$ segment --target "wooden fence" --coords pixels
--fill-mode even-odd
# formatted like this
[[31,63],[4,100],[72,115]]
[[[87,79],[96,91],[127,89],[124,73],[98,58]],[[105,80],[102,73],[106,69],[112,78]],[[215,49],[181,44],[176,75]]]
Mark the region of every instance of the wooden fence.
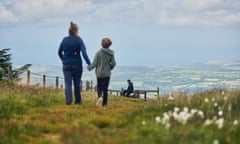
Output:
[[[54,77],[52,76],[48,76],[44,74],[43,75],[35,73],[31,73],[29,69],[27,72],[27,85],[28,85],[32,84],[30,83],[31,79],[31,74],[36,74],[34,75],[42,76],[42,81],[41,79],[42,83],[42,86],[45,87],[47,86],[47,79],[48,77],[52,79],[53,77],[55,80],[55,86],[53,86],[57,89],[59,88],[63,89],[63,85],[59,85],[61,84],[59,82],[61,78],[62,80],[64,79],[58,76]],[[93,86],[93,81],[86,81],[85,90],[92,90],[96,88],[94,87]],[[83,81],[81,81],[80,84],[81,90],[83,90]]]
[[[147,98],[147,93],[156,93],[158,97],[159,95],[159,87],[155,90],[134,90],[134,95],[137,95],[137,97],[140,97],[140,95],[144,95],[144,99],[146,102]],[[47,79],[47,77],[49,77],[53,78],[53,76],[48,76],[44,74],[43,75],[35,73],[31,73],[34,74],[40,76],[42,76],[42,86],[44,87],[48,86],[46,85]],[[96,86],[93,87],[93,82],[91,81],[86,81],[86,85],[85,90],[95,90],[96,92]],[[61,77],[57,76],[55,78],[55,88],[58,89],[60,88],[63,89],[63,85],[60,85],[59,80],[60,78]],[[109,89],[108,91],[110,94],[111,96],[114,93],[116,93],[117,96],[119,96],[123,90],[124,89],[119,90],[115,90]],[[28,70],[27,73],[27,85],[30,85],[31,78],[31,74],[30,70]],[[12,77],[11,67],[9,67],[8,72],[8,77],[11,81]],[[83,80],[82,82],[81,80],[80,85],[81,90],[83,90]],[[63,79],[62,77],[61,79]]]

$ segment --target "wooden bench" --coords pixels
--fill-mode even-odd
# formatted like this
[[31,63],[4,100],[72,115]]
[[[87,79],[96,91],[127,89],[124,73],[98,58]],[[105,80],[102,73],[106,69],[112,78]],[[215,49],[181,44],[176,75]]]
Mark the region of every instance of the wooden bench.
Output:
[[117,96],[121,95],[121,90],[108,90],[108,91],[110,94],[111,95],[114,93],[116,93],[116,97]]
[[[134,92],[127,97],[134,98],[140,98],[141,95],[144,95],[144,99],[146,102],[147,98],[147,93],[157,93],[158,97],[159,95],[159,88],[155,89],[157,90],[134,90]],[[115,93],[117,94],[117,96],[121,95],[121,92],[124,90],[122,89],[120,90],[108,90],[110,94]]]

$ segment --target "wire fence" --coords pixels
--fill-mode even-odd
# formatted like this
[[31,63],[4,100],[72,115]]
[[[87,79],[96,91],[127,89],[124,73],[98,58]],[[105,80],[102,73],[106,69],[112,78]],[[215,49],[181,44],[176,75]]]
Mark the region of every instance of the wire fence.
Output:
[[[28,69],[26,76],[23,76],[22,84],[23,83],[26,83],[24,82],[25,80],[27,85],[36,85],[44,87],[54,87],[58,89],[59,88],[64,88],[64,78],[59,76],[45,75],[47,74],[32,72],[29,70]],[[93,81],[90,81],[88,80],[84,82],[81,80],[80,85],[81,86],[81,90],[92,90],[96,88],[93,85]],[[85,82],[85,86],[84,84]]]

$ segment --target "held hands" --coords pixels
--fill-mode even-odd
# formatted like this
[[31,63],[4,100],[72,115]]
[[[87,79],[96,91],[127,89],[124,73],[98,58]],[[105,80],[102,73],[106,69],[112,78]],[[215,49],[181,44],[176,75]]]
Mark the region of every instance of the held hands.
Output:
[[90,72],[92,70],[91,65],[88,65],[87,68]]

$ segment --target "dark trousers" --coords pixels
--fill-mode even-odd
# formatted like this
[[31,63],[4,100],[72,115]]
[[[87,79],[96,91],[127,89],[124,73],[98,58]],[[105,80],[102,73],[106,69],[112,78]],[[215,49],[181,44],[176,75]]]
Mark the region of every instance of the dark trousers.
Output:
[[81,104],[82,100],[81,102],[80,84],[80,82],[82,74],[82,66],[76,65],[63,65],[63,70],[65,85],[65,93],[66,101],[66,105],[70,105],[72,102],[72,81],[74,85],[74,90],[75,102],[73,103],[77,104]]
[[102,78],[97,78],[97,84],[98,98],[101,97],[103,97],[103,101],[102,105],[105,106],[107,105],[108,99],[108,89],[110,78],[111,77],[106,77]]
[[132,93],[134,92],[132,91],[124,90],[124,94],[123,92],[124,96],[128,96],[127,97]]

